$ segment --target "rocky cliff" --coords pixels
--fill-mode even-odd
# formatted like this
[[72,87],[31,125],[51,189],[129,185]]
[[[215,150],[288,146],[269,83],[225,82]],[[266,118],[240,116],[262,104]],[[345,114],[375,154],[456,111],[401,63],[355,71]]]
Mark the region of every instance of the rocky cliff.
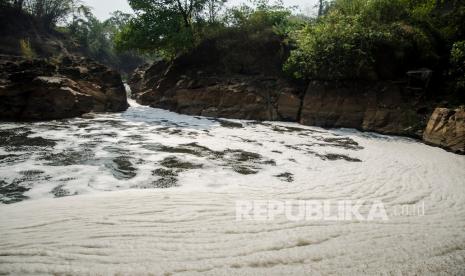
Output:
[[330,82],[313,81],[309,85],[303,99],[303,103],[300,122],[303,124],[335,128],[339,127],[360,129],[366,131],[372,131],[385,134],[391,134],[408,136],[420,138],[427,123],[430,103],[424,99],[424,92],[407,87],[405,83],[391,82],[387,81],[369,82],[358,81]]
[[421,89],[409,87],[406,83],[385,81],[371,82],[354,81],[336,82],[321,82],[315,81],[310,83],[305,94],[300,115],[301,124],[333,128],[344,127],[387,134],[407,136],[421,139],[431,145],[438,146],[457,153],[465,154],[465,108],[461,107],[456,109],[444,108],[435,108],[438,104]]
[[217,117],[262,120],[287,120],[294,121],[298,120],[301,87],[283,74],[281,68],[284,61],[287,57],[288,51],[279,37],[270,33],[257,38],[247,33],[233,32],[212,40],[208,40],[204,42],[192,52],[179,57],[171,63],[160,61],[142,70],[137,71],[130,80],[129,84],[138,102],[145,105],[167,109],[185,114]]
[[465,152],[459,145],[465,141],[465,135],[456,129],[463,129],[464,122],[460,119],[450,121],[452,117],[442,118],[444,130],[439,134],[437,128],[432,132],[428,130],[423,134],[428,122],[435,119],[431,115],[436,106],[435,100],[422,88],[423,82],[418,79],[397,81],[380,80],[372,81],[312,81],[306,86],[287,78],[282,72],[282,66],[288,54],[287,49],[280,38],[270,33],[257,39],[244,32],[240,38],[229,35],[206,41],[191,52],[183,55],[168,63],[163,61],[142,67],[134,73],[129,83],[137,101],[142,104],[186,114],[230,118],[260,120],[278,120],[295,121],[307,125],[334,128],[344,127],[387,134],[400,135],[423,139],[431,144],[461,153]]
[[196,69],[192,70],[190,61],[184,57],[172,64],[159,62],[136,71],[129,83],[139,103],[191,115],[258,120],[279,120],[296,121],[306,125],[334,128],[344,127],[387,134],[408,136],[422,139],[432,145],[439,146],[458,153],[465,153],[463,146],[465,142],[463,111],[458,110],[438,109],[433,113],[436,105],[421,89],[411,88],[404,82],[382,81],[371,82],[363,81],[312,81],[306,89],[278,74],[219,74],[200,70],[201,61],[195,63]]
[[0,119],[15,120],[42,120],[66,118],[78,116],[92,111],[97,112],[114,112],[127,110],[128,105],[125,91],[120,74],[89,59],[68,56],[56,61],[41,59],[28,60],[20,57],[0,56]]

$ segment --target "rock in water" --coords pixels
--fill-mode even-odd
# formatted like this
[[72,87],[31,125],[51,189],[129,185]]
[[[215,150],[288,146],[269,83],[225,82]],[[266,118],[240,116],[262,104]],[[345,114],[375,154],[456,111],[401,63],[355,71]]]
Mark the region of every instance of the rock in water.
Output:
[[17,120],[45,120],[75,117],[90,112],[117,112],[126,110],[128,106],[125,89],[120,74],[112,70],[89,59],[69,56],[63,58],[59,61],[52,61],[43,59],[27,60],[17,57],[1,56],[0,61],[0,119]]
[[457,153],[465,154],[465,107],[463,106],[454,110],[446,108],[436,108],[431,116],[423,136],[424,141],[431,144],[443,147]]

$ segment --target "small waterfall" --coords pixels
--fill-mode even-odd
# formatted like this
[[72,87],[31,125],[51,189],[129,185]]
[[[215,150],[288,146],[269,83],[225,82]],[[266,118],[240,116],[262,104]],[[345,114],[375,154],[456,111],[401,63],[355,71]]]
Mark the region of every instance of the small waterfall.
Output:
[[128,103],[130,107],[134,107],[141,106],[133,99],[132,98],[132,92],[130,86],[126,83],[124,83],[125,91],[126,89],[127,99]]
[[130,86],[126,83],[124,83],[125,90],[126,90],[127,97],[129,100],[132,96],[132,92]]

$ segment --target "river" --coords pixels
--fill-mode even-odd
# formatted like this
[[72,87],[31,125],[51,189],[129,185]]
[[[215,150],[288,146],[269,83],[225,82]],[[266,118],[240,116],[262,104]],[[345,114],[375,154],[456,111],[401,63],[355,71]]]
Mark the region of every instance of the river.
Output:
[[[392,137],[346,129],[328,130],[291,123],[226,120],[188,116],[142,106],[131,101],[131,107],[124,113],[92,114],[83,118],[31,123],[0,123],[0,261],[0,273],[35,274],[167,274],[193,275],[198,274],[278,275],[283,274],[364,274],[389,273],[424,274],[441,272],[458,275],[465,272],[465,158],[408,138]],[[281,216],[269,221],[237,221],[235,209],[238,200],[309,201],[323,201],[360,200],[382,202],[389,216],[387,220],[364,221],[344,220],[294,220]],[[421,213],[398,214],[394,211],[410,206]]]

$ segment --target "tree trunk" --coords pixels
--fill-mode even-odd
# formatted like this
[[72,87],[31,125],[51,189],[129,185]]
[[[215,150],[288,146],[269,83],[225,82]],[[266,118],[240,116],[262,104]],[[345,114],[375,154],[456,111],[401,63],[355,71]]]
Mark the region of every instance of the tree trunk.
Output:
[[319,0],[319,6],[318,13],[318,17],[321,17],[323,15],[323,11],[324,7],[323,8],[324,2],[323,0]]
[[178,7],[178,9],[181,14],[182,15],[184,24],[186,28],[190,28],[189,16],[188,15],[186,11],[183,7],[180,1],[178,0],[176,0],[176,3]]
[[14,6],[17,10],[22,11],[23,9],[24,0],[17,0],[14,2]]

